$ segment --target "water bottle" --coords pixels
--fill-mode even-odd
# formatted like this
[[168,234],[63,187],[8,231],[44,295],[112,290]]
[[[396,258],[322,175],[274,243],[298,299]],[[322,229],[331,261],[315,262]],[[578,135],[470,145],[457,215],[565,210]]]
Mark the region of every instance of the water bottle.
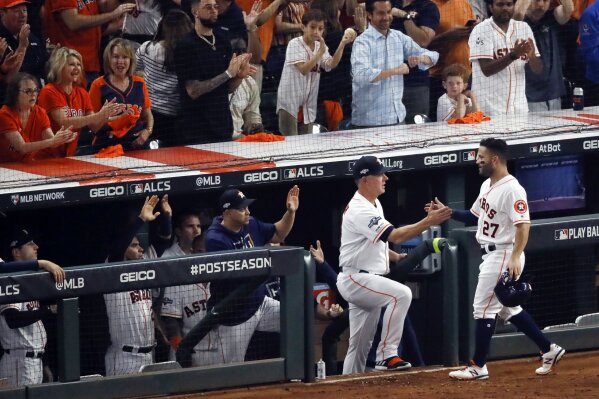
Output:
[[325,363],[321,358],[317,363],[317,374],[316,378],[322,380],[326,379],[326,367]]
[[572,99],[573,105],[573,110],[575,110],[580,111],[584,109],[584,100],[583,89],[580,87],[575,87],[573,91],[573,95]]

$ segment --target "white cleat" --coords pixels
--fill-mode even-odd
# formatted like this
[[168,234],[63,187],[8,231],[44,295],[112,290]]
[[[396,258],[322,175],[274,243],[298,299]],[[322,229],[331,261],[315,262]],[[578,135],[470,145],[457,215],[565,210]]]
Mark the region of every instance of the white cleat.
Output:
[[449,377],[453,379],[462,380],[480,380],[489,378],[489,374],[486,365],[482,367],[479,367],[471,360],[469,366],[459,370],[453,371],[449,373]]
[[550,351],[542,355],[542,366],[536,369],[536,375],[545,375],[550,373],[563,356],[565,354],[565,350],[557,344],[551,344]]

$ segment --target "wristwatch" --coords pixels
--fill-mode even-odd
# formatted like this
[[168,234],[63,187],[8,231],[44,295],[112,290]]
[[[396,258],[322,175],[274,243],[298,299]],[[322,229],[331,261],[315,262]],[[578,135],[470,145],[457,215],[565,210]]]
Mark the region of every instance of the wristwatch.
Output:
[[406,20],[413,20],[414,18],[414,16],[410,13],[406,13],[406,14],[403,19]]

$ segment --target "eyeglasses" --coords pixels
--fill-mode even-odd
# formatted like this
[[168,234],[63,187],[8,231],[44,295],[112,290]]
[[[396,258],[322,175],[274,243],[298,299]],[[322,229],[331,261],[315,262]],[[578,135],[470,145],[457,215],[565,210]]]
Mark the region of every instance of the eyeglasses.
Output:
[[40,90],[37,88],[33,89],[30,89],[18,90],[22,93],[26,94],[30,96],[32,95],[36,95],[38,94]]

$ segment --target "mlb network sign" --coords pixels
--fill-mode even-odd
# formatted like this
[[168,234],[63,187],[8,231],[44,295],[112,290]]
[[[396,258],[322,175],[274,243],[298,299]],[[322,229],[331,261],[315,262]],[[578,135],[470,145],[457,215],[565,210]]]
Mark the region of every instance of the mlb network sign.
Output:
[[555,230],[554,236],[554,240],[568,240],[585,239],[590,238],[599,237],[599,225],[592,226],[588,226],[569,228],[559,229]]

